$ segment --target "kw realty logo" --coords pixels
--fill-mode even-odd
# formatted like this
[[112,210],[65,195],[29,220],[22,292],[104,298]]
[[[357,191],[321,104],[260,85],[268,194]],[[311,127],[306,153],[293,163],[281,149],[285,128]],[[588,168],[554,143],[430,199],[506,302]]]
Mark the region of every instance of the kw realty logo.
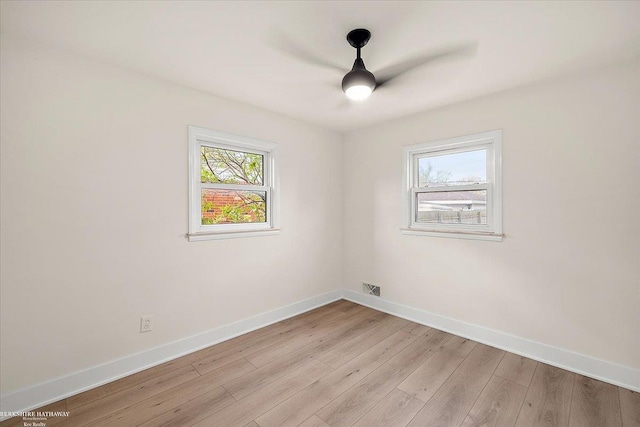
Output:
[[58,411],[54,412],[50,411],[30,411],[28,412],[0,412],[0,417],[22,417],[23,421],[23,427],[46,427],[49,418],[58,417],[69,417],[70,412],[66,411]]

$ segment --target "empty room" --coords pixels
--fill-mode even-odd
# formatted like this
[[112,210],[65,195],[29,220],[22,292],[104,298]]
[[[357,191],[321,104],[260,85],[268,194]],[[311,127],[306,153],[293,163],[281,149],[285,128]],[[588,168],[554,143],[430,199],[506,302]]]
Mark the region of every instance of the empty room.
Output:
[[82,1],[0,0],[0,427],[106,426],[325,427],[530,427],[640,427],[640,1]]

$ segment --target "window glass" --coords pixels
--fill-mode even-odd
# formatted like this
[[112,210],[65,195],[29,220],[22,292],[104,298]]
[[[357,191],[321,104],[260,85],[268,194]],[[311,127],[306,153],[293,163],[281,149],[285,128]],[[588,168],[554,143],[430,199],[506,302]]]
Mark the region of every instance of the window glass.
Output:
[[266,191],[243,191],[211,189],[202,189],[201,199],[202,221],[202,225],[219,224],[256,223],[262,223],[266,222]]
[[247,185],[263,185],[264,180],[263,173],[264,156],[259,154],[225,149],[206,146],[201,146],[201,183],[217,183]]
[[449,154],[445,153],[418,157],[418,187],[453,185],[462,185],[476,183],[483,183],[487,181],[486,163],[487,149],[478,149],[480,150],[467,151]]
[[422,193],[417,193],[415,220],[416,223],[456,224],[487,224],[487,190],[475,190],[473,191],[442,191]]

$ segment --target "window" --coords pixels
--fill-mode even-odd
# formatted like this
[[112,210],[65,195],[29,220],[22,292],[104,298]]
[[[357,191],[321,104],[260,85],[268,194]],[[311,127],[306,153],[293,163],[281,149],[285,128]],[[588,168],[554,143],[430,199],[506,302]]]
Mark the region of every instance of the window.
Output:
[[189,126],[189,235],[189,241],[264,235],[277,233],[277,163],[277,145],[273,143]]
[[498,130],[478,134],[404,147],[404,196],[405,222],[403,233],[407,234],[470,238],[488,240],[502,240],[501,147],[502,132]]

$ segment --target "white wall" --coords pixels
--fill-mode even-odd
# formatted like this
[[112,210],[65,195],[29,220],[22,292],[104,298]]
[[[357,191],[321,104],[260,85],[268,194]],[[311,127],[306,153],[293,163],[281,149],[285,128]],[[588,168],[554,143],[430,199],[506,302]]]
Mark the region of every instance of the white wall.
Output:
[[[0,352],[1,390],[3,394],[185,337],[341,287],[341,198],[335,194],[341,186],[341,136],[294,120],[107,65],[3,36],[1,79],[1,309]],[[281,234],[267,237],[187,243],[187,124],[279,142],[281,185]],[[141,314],[155,315],[153,333],[138,333]]]
[[[626,366],[640,368],[640,163],[640,63],[559,79],[396,120],[346,135],[344,148],[345,182],[344,207],[345,287],[359,292],[362,281],[382,286],[382,296],[388,300]],[[503,128],[504,242],[494,242],[402,235],[401,182],[403,145]]]

